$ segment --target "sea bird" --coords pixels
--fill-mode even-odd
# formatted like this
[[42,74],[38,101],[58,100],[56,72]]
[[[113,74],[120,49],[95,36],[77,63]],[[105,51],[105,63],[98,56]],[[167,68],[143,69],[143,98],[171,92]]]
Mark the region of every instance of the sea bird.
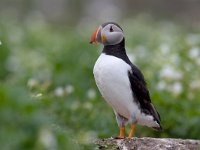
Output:
[[125,138],[125,125],[130,122],[131,128],[128,138],[132,138],[135,128],[135,124],[144,125],[153,128],[157,130],[161,130],[162,128],[160,124],[161,119],[159,114],[152,103],[151,100],[148,88],[143,75],[141,71],[133,64],[131,62],[127,55],[125,47],[125,39],[123,31],[121,27],[117,23],[113,22],[106,22],[99,26],[91,36],[90,43],[100,43],[104,45],[102,52],[94,65],[93,72],[96,84],[101,94],[108,104],[113,108],[120,131],[119,138]]

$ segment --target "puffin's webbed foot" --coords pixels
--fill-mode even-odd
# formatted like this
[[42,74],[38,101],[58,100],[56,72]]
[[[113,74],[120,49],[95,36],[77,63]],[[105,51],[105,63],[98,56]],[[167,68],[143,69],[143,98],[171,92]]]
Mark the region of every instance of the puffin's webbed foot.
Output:
[[125,137],[125,127],[120,127],[120,133],[118,138],[120,139],[124,139]]
[[134,124],[131,124],[131,128],[128,138],[132,138],[133,134],[134,134],[135,126]]
[[129,120],[119,114],[115,112],[117,122],[120,129],[120,133],[118,137],[118,139],[124,139],[125,137],[125,125],[126,125],[128,121]]

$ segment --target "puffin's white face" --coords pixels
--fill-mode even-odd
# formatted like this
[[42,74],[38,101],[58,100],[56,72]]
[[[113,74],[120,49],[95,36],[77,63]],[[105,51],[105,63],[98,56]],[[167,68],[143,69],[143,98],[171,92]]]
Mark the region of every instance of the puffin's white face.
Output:
[[120,27],[114,23],[105,23],[99,27],[92,35],[91,38],[90,43],[101,43],[105,45],[115,45],[119,43],[123,40],[124,36],[122,29]]

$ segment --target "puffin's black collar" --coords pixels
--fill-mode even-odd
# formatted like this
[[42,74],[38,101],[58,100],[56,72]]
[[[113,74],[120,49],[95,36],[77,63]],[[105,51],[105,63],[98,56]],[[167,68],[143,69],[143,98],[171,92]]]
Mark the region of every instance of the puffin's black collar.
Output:
[[106,53],[104,54],[109,55],[117,57],[123,60],[128,64],[130,65],[132,64],[129,59],[126,53],[125,46],[125,40],[123,37],[123,39],[119,44],[113,45],[108,45],[104,46],[102,53]]

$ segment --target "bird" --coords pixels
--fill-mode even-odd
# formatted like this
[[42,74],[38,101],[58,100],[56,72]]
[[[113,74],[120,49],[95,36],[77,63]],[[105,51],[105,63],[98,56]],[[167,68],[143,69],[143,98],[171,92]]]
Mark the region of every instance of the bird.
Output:
[[132,63],[129,58],[126,52],[125,45],[125,40],[124,33],[121,27],[117,23],[113,22],[106,22],[99,26],[92,34],[90,40],[90,44],[103,44],[103,49],[94,66],[93,71],[94,76],[96,84],[102,96],[106,101],[112,108],[116,117],[116,120],[120,130],[118,138],[122,139],[125,138],[125,127],[129,122],[130,126],[130,133],[128,134],[128,138],[132,138],[134,134],[136,124],[149,127],[160,131],[162,130],[161,123],[161,119],[159,114],[155,107],[152,103],[146,81],[145,82],[144,76],[137,66]]

